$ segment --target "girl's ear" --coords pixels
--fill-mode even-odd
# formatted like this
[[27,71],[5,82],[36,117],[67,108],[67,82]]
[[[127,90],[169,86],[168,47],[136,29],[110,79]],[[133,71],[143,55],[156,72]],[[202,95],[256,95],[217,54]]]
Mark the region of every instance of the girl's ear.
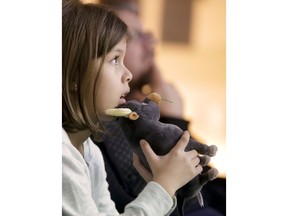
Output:
[[153,92],[155,93],[152,93],[147,96],[147,100],[148,99],[154,102],[158,105],[160,105],[161,101],[161,96],[157,93]]
[[74,82],[72,82],[70,88],[72,92],[77,92],[78,90],[78,85]]

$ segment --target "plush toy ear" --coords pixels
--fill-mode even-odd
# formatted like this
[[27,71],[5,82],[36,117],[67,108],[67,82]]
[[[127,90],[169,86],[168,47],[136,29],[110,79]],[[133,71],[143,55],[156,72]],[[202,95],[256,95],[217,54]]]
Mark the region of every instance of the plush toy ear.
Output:
[[152,93],[148,95],[147,98],[152,101],[156,103],[158,105],[160,105],[161,100],[161,96],[157,93]]

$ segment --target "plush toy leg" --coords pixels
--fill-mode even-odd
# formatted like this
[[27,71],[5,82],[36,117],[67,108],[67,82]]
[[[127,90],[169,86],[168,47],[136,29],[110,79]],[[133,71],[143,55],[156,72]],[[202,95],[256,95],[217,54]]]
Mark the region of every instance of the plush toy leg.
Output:
[[200,160],[199,164],[203,166],[206,166],[211,160],[212,159],[208,156],[206,155],[200,156],[201,155],[198,156]]
[[204,207],[204,202],[203,197],[200,191],[197,195],[197,199],[200,206],[203,207]]
[[210,168],[209,170],[203,173],[202,172],[200,176],[199,174],[200,184],[204,185],[205,184],[209,181],[211,181],[215,179],[215,177],[216,179],[219,173],[217,169],[215,168]]

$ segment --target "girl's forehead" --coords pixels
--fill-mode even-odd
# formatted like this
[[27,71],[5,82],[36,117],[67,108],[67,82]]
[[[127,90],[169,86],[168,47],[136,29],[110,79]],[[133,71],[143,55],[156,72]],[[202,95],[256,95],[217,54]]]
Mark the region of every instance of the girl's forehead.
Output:
[[113,47],[111,51],[124,52],[126,50],[127,44],[127,37],[122,38],[114,47]]

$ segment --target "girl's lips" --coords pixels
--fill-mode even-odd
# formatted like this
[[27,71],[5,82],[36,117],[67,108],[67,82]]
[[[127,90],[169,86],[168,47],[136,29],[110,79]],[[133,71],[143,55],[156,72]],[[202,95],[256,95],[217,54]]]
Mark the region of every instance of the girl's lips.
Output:
[[121,97],[119,101],[119,104],[120,106],[126,103],[126,99],[123,97]]
[[125,92],[127,93],[125,93],[121,96],[117,107],[121,107],[122,105],[126,103],[126,98],[125,100],[126,95],[130,92],[130,89],[129,89]]

